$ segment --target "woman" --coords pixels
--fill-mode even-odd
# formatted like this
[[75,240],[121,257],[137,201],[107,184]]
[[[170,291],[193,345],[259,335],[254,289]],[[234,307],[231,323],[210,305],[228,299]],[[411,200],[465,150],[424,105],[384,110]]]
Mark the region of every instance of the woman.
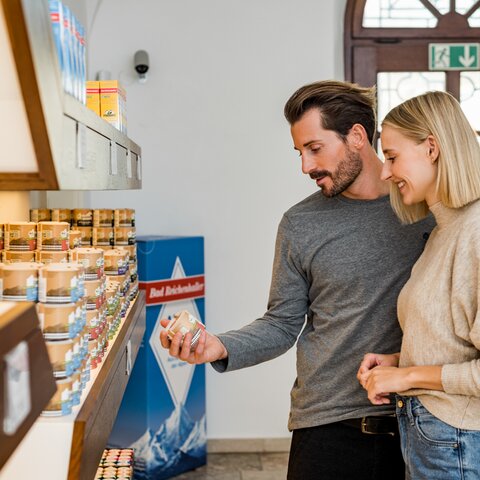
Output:
[[437,223],[428,240],[423,253],[414,266],[409,280],[398,297],[398,318],[404,334],[400,354],[366,354],[357,375],[373,404],[389,403],[388,394],[398,391],[396,407],[401,438],[402,451],[406,465],[407,479],[480,479],[480,200],[480,148],[475,134],[456,100],[445,92],[430,92],[408,100],[389,112],[382,124],[381,142],[385,157],[382,178],[391,182],[391,204],[402,222],[412,223],[432,212]]

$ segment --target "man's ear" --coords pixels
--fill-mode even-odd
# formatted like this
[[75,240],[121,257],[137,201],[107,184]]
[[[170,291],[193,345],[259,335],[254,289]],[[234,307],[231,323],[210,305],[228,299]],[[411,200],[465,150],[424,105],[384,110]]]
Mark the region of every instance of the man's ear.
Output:
[[367,133],[362,124],[356,123],[351,128],[347,136],[348,140],[350,146],[359,150],[363,148],[366,143],[370,144]]

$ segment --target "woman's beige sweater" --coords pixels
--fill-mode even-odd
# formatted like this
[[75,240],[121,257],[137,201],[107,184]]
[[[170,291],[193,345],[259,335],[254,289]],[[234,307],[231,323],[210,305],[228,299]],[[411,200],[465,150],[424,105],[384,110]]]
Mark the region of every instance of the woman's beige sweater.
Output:
[[432,232],[423,253],[414,266],[409,280],[401,291],[398,301],[398,318],[403,331],[403,338],[399,365],[403,367],[415,365],[443,365],[441,377],[444,391],[413,389],[401,394],[417,396],[428,411],[441,420],[457,428],[480,430],[480,200],[459,209],[449,209],[439,202],[430,207],[438,225]]

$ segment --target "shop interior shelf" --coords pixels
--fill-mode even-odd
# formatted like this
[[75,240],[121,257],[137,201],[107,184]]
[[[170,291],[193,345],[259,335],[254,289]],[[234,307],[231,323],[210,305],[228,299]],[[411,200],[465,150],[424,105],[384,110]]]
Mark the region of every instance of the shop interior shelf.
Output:
[[[18,148],[3,150],[0,159],[0,190],[95,190],[140,189],[142,182],[140,147],[125,135],[73,97],[64,93],[61,73],[51,25],[48,0],[10,0],[0,2],[0,38],[5,39],[0,50],[0,73],[11,73],[9,92],[19,111],[24,110],[25,118],[21,125],[11,126],[13,120],[5,113],[0,112],[0,119],[4,124],[3,128],[10,127],[12,136],[20,134],[17,143],[32,141],[31,149],[22,149],[22,156],[18,152]],[[15,158],[15,165],[18,171],[12,170],[12,158]]]
[[[0,469],[24,437],[54,393],[56,388],[52,370],[43,338],[39,325],[34,303],[29,302],[0,302],[0,362],[2,366],[0,373]],[[18,408],[21,404],[25,408]]]
[[22,442],[0,472],[0,480],[14,480],[32,478],[39,480],[91,480],[94,476],[114,423],[134,363],[145,331],[145,294],[142,290],[131,305],[114,340],[109,346],[102,362],[91,373],[91,377],[82,396],[80,405],[74,408],[70,415],[55,418],[39,417]]

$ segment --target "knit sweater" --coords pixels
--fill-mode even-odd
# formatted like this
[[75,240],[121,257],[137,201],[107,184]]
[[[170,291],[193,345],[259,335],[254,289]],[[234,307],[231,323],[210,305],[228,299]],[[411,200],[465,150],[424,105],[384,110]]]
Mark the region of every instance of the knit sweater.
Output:
[[457,428],[480,430],[480,205],[480,200],[459,209],[449,209],[439,202],[430,207],[438,225],[432,232],[423,253],[415,264],[410,278],[400,293],[398,304],[398,317],[403,333],[400,361],[400,367],[416,365],[442,365],[441,379],[444,391],[413,389],[401,394],[418,396],[424,407],[441,420]]

